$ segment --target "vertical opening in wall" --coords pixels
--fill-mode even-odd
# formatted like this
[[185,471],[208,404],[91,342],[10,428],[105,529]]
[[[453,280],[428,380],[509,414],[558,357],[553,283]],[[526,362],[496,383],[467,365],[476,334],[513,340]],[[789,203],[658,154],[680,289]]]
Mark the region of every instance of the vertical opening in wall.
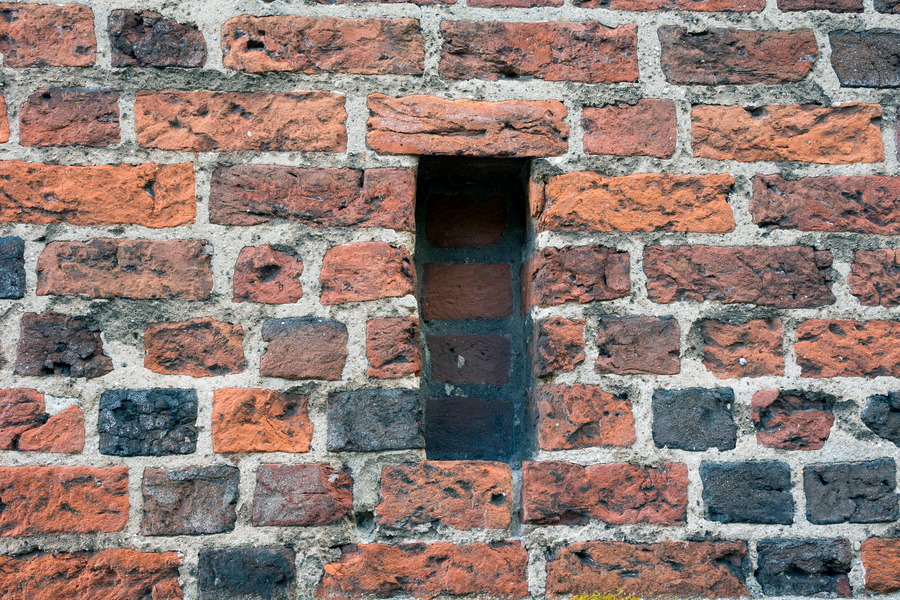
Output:
[[417,239],[416,250],[424,362],[422,380],[427,458],[433,460],[492,460],[518,462],[523,454],[528,376],[526,354],[526,325],[521,308],[519,277],[526,241],[527,185],[530,163],[526,160],[422,157],[419,167],[417,190]]

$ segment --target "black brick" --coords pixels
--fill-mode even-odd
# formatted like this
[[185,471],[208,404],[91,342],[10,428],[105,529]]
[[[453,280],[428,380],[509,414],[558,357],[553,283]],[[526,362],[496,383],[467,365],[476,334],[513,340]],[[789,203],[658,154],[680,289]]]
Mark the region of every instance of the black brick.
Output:
[[690,388],[681,390],[657,390],[652,397],[653,416],[652,433],[656,446],[692,451],[700,451],[716,448],[720,450],[728,450],[736,448],[737,428],[733,419],[732,410],[734,403],[734,392],[729,388],[713,389]]
[[419,448],[424,447],[420,400],[417,390],[360,390],[330,394],[328,400],[328,450],[332,452],[349,451],[374,451]]
[[814,524],[831,524],[844,522],[869,523],[893,521],[900,517],[898,509],[898,497],[895,492],[896,482],[896,465],[892,459],[879,459],[875,461],[812,465],[804,467],[804,485],[807,507],[807,519]]
[[707,518],[713,521],[731,523],[791,524],[793,520],[794,506],[791,490],[790,470],[787,464],[774,461],[755,461],[730,463],[702,463],[700,472],[703,485],[702,497],[705,505]]
[[100,435],[100,454],[121,456],[155,456],[193,453],[196,449],[197,431],[195,424],[198,410],[197,395],[194,390],[176,389],[147,389],[143,390],[119,390],[107,391],[101,395],[98,427]]

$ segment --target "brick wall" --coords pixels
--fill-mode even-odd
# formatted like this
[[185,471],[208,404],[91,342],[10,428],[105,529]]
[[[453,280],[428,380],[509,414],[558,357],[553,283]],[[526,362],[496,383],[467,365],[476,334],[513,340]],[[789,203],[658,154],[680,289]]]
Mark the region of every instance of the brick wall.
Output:
[[[415,3],[195,0],[177,2],[86,0],[79,4],[0,3],[0,297],[0,599],[81,598],[214,599],[470,595],[543,598],[620,589],[643,596],[786,596],[891,594],[900,591],[900,535],[896,461],[900,435],[900,198],[896,88],[900,86],[900,4],[886,0],[426,0]],[[419,323],[428,266],[422,262],[521,264],[509,300],[523,309],[501,323],[522,378],[510,460],[429,461],[424,449],[446,430],[429,426],[428,397],[467,397],[464,382],[438,380],[428,318]],[[518,255],[441,255],[416,202],[420,155],[519,159],[527,172]],[[485,290],[479,274],[461,277],[463,296]]]

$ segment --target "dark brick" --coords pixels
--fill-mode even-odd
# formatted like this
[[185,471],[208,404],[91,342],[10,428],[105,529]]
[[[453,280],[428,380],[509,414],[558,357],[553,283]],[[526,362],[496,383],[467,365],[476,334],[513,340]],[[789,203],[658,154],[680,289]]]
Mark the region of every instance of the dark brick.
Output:
[[199,555],[199,587],[201,600],[255,600],[259,598],[272,599],[290,597],[295,578],[294,551],[286,547],[265,547],[263,548],[235,548],[202,550]]
[[87,324],[82,319],[55,313],[23,314],[14,373],[29,376],[40,376],[61,375],[73,377],[95,378],[105,375],[113,370],[112,360],[104,353],[100,329],[96,326]]
[[252,522],[254,526],[320,526],[337,522],[351,514],[353,510],[352,488],[353,484],[349,469],[337,470],[324,463],[313,463],[300,465],[268,464],[260,465],[257,471],[256,487],[253,500]]
[[895,14],[900,12],[900,0],[875,0],[874,5],[876,11],[882,13]]
[[866,406],[861,414],[862,422],[880,437],[900,446],[900,392],[892,392],[885,395],[877,395],[869,397]]
[[895,30],[875,29],[877,30],[855,31],[840,30],[829,32],[829,38],[832,48],[831,59],[832,65],[842,86],[847,87],[887,88],[900,86],[900,31]]
[[810,450],[821,449],[828,438],[835,419],[832,409],[837,398],[827,393],[797,390],[764,390],[754,394],[751,403],[751,417],[757,429],[756,437],[759,444],[768,447],[789,450]]
[[26,279],[24,265],[24,251],[25,245],[23,239],[16,237],[0,238],[0,299],[18,299],[24,297]]
[[500,241],[506,228],[507,216],[505,197],[498,193],[489,194],[482,198],[477,198],[472,194],[464,192],[452,194],[432,193],[428,195],[427,212],[425,222],[425,236],[429,246],[437,248],[476,247],[490,246]]
[[755,461],[727,463],[702,463],[700,473],[703,484],[702,498],[706,508],[706,516],[709,520],[728,523],[792,524],[794,519],[794,504],[791,491],[790,467],[786,464],[774,461]]
[[464,397],[427,398],[425,413],[425,442],[426,454],[429,460],[487,460],[506,461],[512,457],[516,446],[514,435],[514,407],[512,402],[501,400],[486,400]]
[[143,480],[143,518],[141,524],[141,535],[196,535],[220,533],[234,530],[240,473],[238,468],[225,465],[216,465],[169,470],[153,468],[145,469]]
[[111,390],[101,394],[98,427],[101,454],[120,456],[156,456],[194,453],[196,449],[197,429],[195,425],[198,408],[197,394],[195,390],[177,389],[146,389],[142,390]]
[[337,380],[341,378],[347,355],[347,345],[348,333],[345,324],[326,319],[311,317],[269,319],[263,324],[262,333],[263,338],[268,344],[260,362],[260,375],[295,380],[313,379]]
[[567,319],[560,316],[536,321],[533,328],[532,346],[530,352],[532,360],[532,374],[536,377],[546,376],[558,371],[571,371],[584,361],[585,357],[584,351],[585,347],[584,337],[585,319]]
[[672,317],[647,317],[639,316],[619,317],[609,316],[599,318],[596,341],[598,348],[598,357],[595,363],[595,372],[603,374],[676,374],[680,372],[680,328],[678,322]]
[[198,68],[204,65],[206,58],[206,45],[202,33],[195,27],[182,24],[149,10],[142,11],[124,10],[112,10],[108,20],[108,30],[112,54],[112,67],[167,67]]
[[733,419],[734,392],[729,388],[710,389],[694,388],[678,390],[657,390],[652,397],[653,420],[652,429],[653,438],[657,447],[665,447],[691,451],[700,451],[716,448],[723,451],[736,448],[737,428]]
[[354,451],[376,451],[398,449],[422,448],[425,444],[422,434],[422,414],[418,392],[414,390],[359,390],[329,394],[328,399],[328,448],[329,452]]
[[758,561],[755,576],[765,594],[773,596],[798,596],[833,595],[849,597],[852,592],[848,575],[852,566],[853,553],[850,542],[845,539],[765,539],[757,543]]
[[427,321],[434,320],[480,318],[490,319],[507,317],[513,311],[512,274],[508,264],[468,264],[426,263],[423,270],[423,281],[421,295],[422,317]]
[[807,519],[814,524],[830,524],[846,522],[857,523],[870,523],[894,521],[900,516],[898,508],[898,496],[895,492],[896,482],[896,465],[892,459],[879,459],[874,461],[812,465],[804,467],[804,490],[806,495]]
[[787,12],[822,10],[837,13],[856,13],[863,12],[863,0],[778,0],[777,5],[779,10]]
[[427,345],[430,353],[431,375],[433,381],[456,384],[461,383],[483,384],[497,386],[505,385],[509,380],[511,356],[511,339],[507,336],[495,334],[479,335],[459,334],[442,336],[427,336]]

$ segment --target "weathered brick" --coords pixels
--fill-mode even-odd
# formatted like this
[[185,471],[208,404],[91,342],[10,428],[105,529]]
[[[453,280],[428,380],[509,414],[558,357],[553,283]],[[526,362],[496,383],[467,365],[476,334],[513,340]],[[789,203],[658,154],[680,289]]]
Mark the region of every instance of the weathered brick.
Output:
[[444,383],[457,384],[465,383],[498,386],[506,385],[509,381],[512,354],[510,337],[498,334],[455,334],[443,336],[428,335],[426,341],[430,355],[431,377],[433,381]]
[[28,313],[22,316],[15,368],[15,374],[30,376],[47,376],[60,375],[71,377],[95,378],[105,375],[113,370],[112,360],[105,354],[99,328],[77,317],[71,317],[56,313],[49,312],[40,314]]
[[450,397],[427,397],[425,405],[425,442],[426,456],[431,460],[466,460],[511,461],[518,455],[519,449],[515,428],[515,403],[504,398],[486,399],[454,396]]
[[475,78],[493,80],[509,78],[532,77],[549,81],[573,81],[591,83],[612,83],[638,81],[637,28],[634,24],[610,28],[597,21],[524,23],[488,22],[444,20],[441,24],[441,36],[444,40],[439,70],[441,76],[450,79],[468,79]]
[[432,524],[466,530],[477,528],[504,529],[510,525],[512,506],[512,478],[510,468],[507,464],[475,461],[430,461],[407,465],[400,464],[382,466],[380,488],[380,502],[375,510],[377,522],[385,526],[406,529]]
[[900,178],[872,175],[806,177],[790,180],[778,174],[754,176],[753,197],[750,204],[750,211],[754,222],[761,227],[795,229],[806,231],[854,232],[887,235],[900,234],[900,205],[895,201],[900,192]]
[[525,157],[562,155],[568,150],[568,127],[563,120],[567,114],[565,107],[558,101],[531,101],[513,100],[501,102],[492,102],[461,99],[447,99],[424,95],[394,98],[379,94],[373,94],[368,97],[369,112],[367,142],[372,151],[387,154],[412,154]]
[[555,372],[572,371],[585,360],[585,343],[584,339],[585,319],[570,319],[559,317],[553,317],[536,321],[533,328],[530,353],[531,357],[531,367],[533,376],[538,377],[549,375]]
[[794,520],[794,503],[791,490],[790,468],[787,464],[775,461],[750,461],[746,462],[716,463],[705,462],[701,464],[700,473],[703,484],[702,498],[706,508],[706,519],[726,523],[792,524]]
[[258,92],[222,92],[142,91],[137,93],[135,103],[135,127],[138,145],[148,148],[201,152],[225,152],[247,150],[280,152],[289,151],[311,151],[344,152],[346,147],[344,96],[325,92],[302,92],[277,94]]
[[148,326],[145,335],[145,348],[144,367],[157,373],[175,375],[188,375],[194,377],[204,377],[240,373],[246,368],[246,361],[243,348],[243,330],[241,326],[215,321],[208,317],[202,317],[179,323],[161,323]]
[[18,299],[24,297],[26,280],[24,254],[25,248],[24,240],[18,237],[12,236],[0,238],[0,299]]
[[900,31],[896,30],[875,29],[862,31],[852,31],[844,30],[832,31],[828,34],[832,49],[831,56],[831,63],[842,86],[847,87],[868,87],[877,88],[900,87],[900,74],[897,70],[896,66],[900,60]]
[[712,319],[705,319],[698,322],[700,335],[703,343],[703,365],[719,379],[784,375],[785,366],[781,319],[754,319],[744,322],[731,323]]
[[430,192],[428,196],[427,209],[425,221],[425,237],[429,246],[436,248],[479,247],[493,245],[500,241],[506,229],[507,221],[506,197],[498,193],[488,193],[480,198],[466,190],[455,194]]
[[120,142],[119,123],[118,94],[109,90],[70,88],[42,88],[32,93],[20,107],[20,144],[24,146],[87,146],[100,147],[116,144]]
[[900,591],[900,538],[871,538],[864,541],[861,545],[860,554],[865,573],[865,586],[867,590],[877,593],[886,594]]
[[45,423],[32,429],[23,432],[17,442],[17,449],[24,451],[31,451],[57,453],[79,453],[83,451],[85,440],[85,422],[83,410],[78,406],[71,406],[58,413],[49,417]]
[[900,250],[890,249],[879,249],[875,250],[856,250],[854,260],[847,282],[850,288],[850,292],[859,299],[860,304],[867,306],[877,306],[892,307],[900,305]]
[[213,172],[210,195],[210,222],[223,225],[254,225],[277,219],[300,222],[313,227],[383,227],[412,232],[416,182],[412,169],[394,168],[368,169],[364,171],[348,169],[310,169],[282,166],[254,165],[235,165],[218,168]]
[[797,340],[794,347],[802,377],[826,378],[831,377],[868,377],[900,375],[900,321],[880,321],[826,320],[815,319],[801,322],[797,328]]
[[306,74],[327,73],[347,73],[367,75],[419,75],[423,73],[424,55],[424,42],[417,19],[383,19],[361,18],[347,19],[324,17],[286,16],[259,17],[243,15],[227,20],[222,29],[223,65],[228,68],[254,73],[282,71]]
[[0,222],[28,223],[33,224],[62,223],[78,225],[133,224],[154,228],[169,227],[189,223],[194,220],[196,209],[194,169],[192,164],[159,165],[150,163],[136,165],[62,166],[16,161],[0,161]]
[[[520,8],[545,7],[558,7],[563,5],[564,0],[471,0],[471,4],[467,4],[467,6],[486,8]],[[454,4],[456,0],[451,0],[447,4]]]
[[128,519],[129,506],[128,493],[128,467],[94,468],[90,467],[28,466],[24,467],[0,467],[0,502],[3,506],[0,516],[0,537],[31,536],[45,534],[54,535],[70,533],[94,533],[120,531],[124,529]]
[[900,446],[900,392],[892,392],[887,394],[870,396],[865,407],[860,415],[862,422],[878,436]]
[[57,553],[30,552],[21,556],[0,556],[0,586],[10,600],[53,600],[67,598],[107,598],[111,600],[122,598],[151,598],[155,600],[182,600],[183,593],[179,583],[179,567],[183,562],[183,557],[177,553],[149,553],[126,549],[110,549],[97,552]]
[[658,29],[661,52],[662,68],[668,82],[683,85],[723,85],[778,84],[802,81],[811,72],[818,57],[818,52],[814,32],[810,29],[782,31],[763,31],[718,27],[698,32],[689,32],[685,27],[663,26]]
[[3,56],[3,66],[12,68],[27,67],[59,66],[82,67],[94,64],[96,57],[96,41],[94,33],[94,16],[91,8],[80,4],[46,5],[19,3],[0,3],[0,52]]
[[253,526],[320,526],[339,522],[353,513],[352,480],[349,469],[337,470],[322,462],[299,465],[263,464],[258,467],[256,485],[253,501],[252,522]]
[[751,417],[757,429],[756,440],[762,446],[787,450],[812,450],[821,449],[828,438],[835,419],[833,407],[838,398],[826,393],[797,390],[763,390],[754,394],[751,401]]
[[294,587],[295,573],[295,553],[291,548],[280,546],[274,547],[243,547],[201,550],[199,554],[199,591],[201,600],[247,600],[251,598],[271,598],[288,597]]
[[730,175],[639,174],[610,177],[591,172],[575,172],[551,177],[545,186],[543,205],[536,210],[538,230],[593,232],[613,232],[686,231],[704,233],[724,233],[732,231],[735,226],[732,210],[727,201],[735,179]]
[[574,5],[585,8],[603,8],[611,10],[640,11],[668,10],[710,12],[728,11],[741,12],[759,12],[765,8],[765,0],[574,0]]
[[150,67],[163,68],[167,67],[194,68],[202,67],[206,60],[206,44],[203,36],[197,27],[180,23],[154,11],[146,10],[140,11],[117,9],[110,13],[107,26],[112,54],[111,61],[113,67]]
[[803,475],[807,520],[814,524],[857,523],[871,523],[895,521],[900,515],[896,485],[896,465],[892,459],[879,459],[871,461],[812,465],[803,467]]
[[226,388],[215,390],[213,398],[212,425],[213,451],[219,453],[282,452],[302,453],[309,452],[313,431],[307,408],[308,400],[306,396],[292,393],[281,393],[271,390]]
[[535,415],[538,443],[540,450],[563,450],[596,447],[626,447],[632,445],[636,439],[634,419],[630,400],[623,396],[616,396],[595,385],[576,384],[572,385],[544,385],[532,390],[533,411]]
[[549,307],[573,302],[582,304],[597,301],[611,300],[629,295],[631,291],[629,253],[601,246],[569,246],[560,248],[548,247],[533,253],[526,261],[522,271],[523,307],[527,309],[534,306]]
[[50,242],[41,253],[37,265],[37,295],[77,295],[92,298],[127,298],[144,300],[161,299],[197,301],[209,299],[213,284],[213,278],[207,246],[204,240],[146,240],[95,239],[85,242]]
[[680,328],[678,322],[672,317],[657,317],[629,316],[623,317],[605,316],[598,319],[596,342],[598,349],[598,356],[595,362],[595,372],[603,374],[676,374],[680,372]]
[[233,275],[234,302],[253,302],[271,304],[291,304],[297,302],[303,295],[300,277],[305,266],[300,258],[288,252],[277,250],[269,243],[258,247],[243,247],[236,262]]
[[697,105],[692,108],[692,145],[694,156],[721,160],[752,161],[796,161],[831,164],[874,163],[884,161],[884,151],[879,123],[882,113],[881,107],[873,104],[849,103],[835,106],[803,105],[770,105],[751,110],[738,106]]
[[342,323],[326,319],[310,317],[271,319],[265,321],[262,328],[262,337],[268,344],[260,360],[260,375],[268,377],[276,377],[293,380],[314,379],[337,380],[341,378],[348,353],[347,346],[348,335],[346,326]]
[[197,394],[195,390],[179,389],[145,389],[141,390],[109,390],[100,396],[98,427],[99,437],[99,450],[101,454],[119,456],[157,456],[189,454],[196,450],[197,432],[196,422],[198,409]]
[[765,594],[776,596],[798,596],[835,595],[848,598],[852,593],[848,575],[851,569],[853,554],[849,539],[764,539],[757,544],[758,564],[755,575]]
[[321,287],[321,302],[325,305],[330,305],[373,300],[392,297],[401,297],[415,292],[416,284],[415,269],[410,254],[404,246],[395,247],[383,242],[361,242],[332,247],[326,251],[319,279]]
[[820,10],[838,13],[844,13],[863,12],[863,0],[778,0],[777,5],[779,10],[787,12],[806,11]]
[[473,318],[494,319],[508,317],[513,311],[512,274],[509,265],[503,264],[426,263],[423,268],[423,279],[421,295],[422,316],[425,321],[451,319],[468,319]]
[[9,142],[10,135],[10,131],[7,104],[4,96],[0,95],[0,143],[5,143]]
[[874,0],[874,6],[876,11],[882,13],[895,14],[900,12],[900,1],[896,0]]
[[721,451],[735,449],[738,431],[733,416],[735,397],[733,391],[729,388],[706,389],[698,388],[688,388],[679,390],[656,390],[652,397],[652,409],[653,415],[652,434],[656,446],[691,451],[702,451],[715,448]]
[[782,308],[808,308],[832,304],[836,301],[830,289],[832,254],[828,251],[821,251],[805,246],[735,246],[723,247],[696,245],[692,246],[647,246],[644,253],[644,271],[647,277],[647,292],[652,301],[665,304],[683,300],[754,304]]
[[583,524],[595,519],[616,525],[638,523],[665,525],[685,524],[687,512],[687,495],[688,475],[687,466],[669,462],[653,468],[624,463],[583,466],[572,463],[544,461],[527,461],[523,464],[522,485],[522,522],[547,525],[568,524]]
[[367,372],[368,376],[383,379],[391,379],[418,374],[421,369],[422,359],[419,338],[419,321],[415,318],[382,318],[368,320],[366,327],[366,353],[369,366]]
[[142,482],[143,504],[143,515],[141,526],[141,535],[194,535],[211,534],[233,531],[236,520],[236,507],[238,499],[239,469],[233,466],[217,465],[168,470],[153,468],[145,469]]
[[329,452],[357,451],[364,452],[416,448],[421,448],[425,445],[422,433],[422,410],[417,390],[361,390],[333,393],[328,396],[328,425],[327,444]]
[[528,554],[519,541],[459,545],[443,542],[432,543],[384,544],[356,544],[343,547],[339,561],[324,565],[325,574],[315,593],[315,597],[337,600],[349,600],[361,597],[378,597],[399,594],[418,597],[483,595],[505,598],[523,598],[529,594],[526,573]]
[[668,541],[651,544],[636,544],[621,542],[574,542],[561,547],[547,563],[547,578],[546,589],[549,596],[556,597],[580,593],[590,594],[600,590],[618,590],[643,597],[687,597],[698,596],[712,598],[740,597],[749,595],[744,576],[747,553],[746,542],[713,542]]
[[20,436],[27,431],[43,425],[47,417],[45,412],[44,395],[36,390],[32,389],[12,389],[8,390],[0,390],[0,450],[15,450]]
[[668,100],[644,98],[632,105],[626,104],[609,105],[601,107],[587,107],[583,108],[584,146],[585,152],[592,154],[606,154],[620,156],[649,156],[659,158],[670,158],[676,149],[676,112],[674,102]]

